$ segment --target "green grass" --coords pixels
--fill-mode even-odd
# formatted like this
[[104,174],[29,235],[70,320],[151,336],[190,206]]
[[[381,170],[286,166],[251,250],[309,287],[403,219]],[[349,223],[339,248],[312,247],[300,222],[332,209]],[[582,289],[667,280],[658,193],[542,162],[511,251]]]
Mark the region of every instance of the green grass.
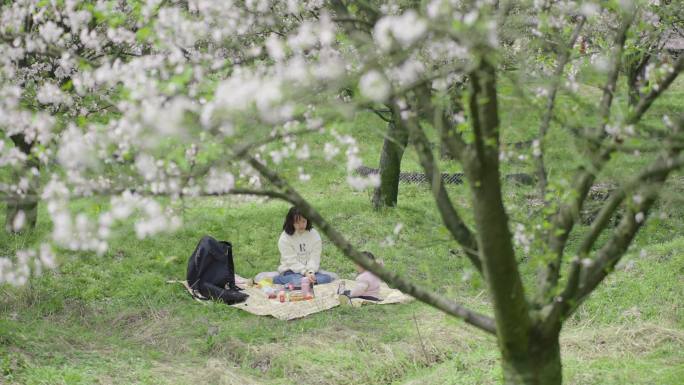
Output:
[[[128,223],[116,229],[109,251],[104,256],[60,254],[60,268],[32,279],[25,288],[0,287],[0,384],[185,384],[193,382],[213,384],[334,384],[478,384],[499,382],[498,352],[495,339],[420,303],[352,309],[336,308],[291,322],[253,316],[221,304],[201,305],[191,300],[179,285],[164,282],[184,277],[187,258],[203,234],[233,241],[237,273],[246,277],[275,267],[278,260],[276,242],[287,204],[230,197],[194,199],[183,201],[184,227],[175,233],[138,241]],[[667,215],[649,220],[620,266],[565,325],[562,336],[564,374],[567,384],[674,384],[684,378],[684,239],[678,232],[684,224],[684,211],[679,207],[682,181],[677,175],[664,192],[657,210]],[[448,237],[425,186],[401,185],[398,209],[371,211],[368,192],[354,192],[346,185],[344,165],[332,166],[315,157],[311,164],[312,181],[300,187],[304,195],[359,248],[373,251],[387,266],[483,312],[490,312],[482,281],[476,275],[464,280],[472,269],[461,255],[448,252],[458,246]],[[505,81],[502,85],[502,129],[505,143],[534,138],[538,111],[529,106],[514,104]],[[357,136],[365,165],[373,166],[378,162],[384,123],[372,114],[363,114],[336,129]],[[548,158],[552,175],[561,179],[583,161],[569,134],[555,127],[550,132]],[[45,208],[41,207],[39,225],[33,234],[17,236],[0,235],[0,254],[9,255],[50,233]],[[600,181],[620,181],[648,162],[648,158],[615,157],[601,176]],[[526,199],[533,189],[505,183],[506,203],[518,206],[509,213],[515,222],[528,222]],[[660,114],[682,108],[684,85],[680,80],[645,120],[650,124],[658,124]],[[327,241],[324,246],[323,267],[351,279],[354,265]],[[448,190],[469,223],[468,187],[455,185]],[[76,202],[74,207],[91,215],[108,203],[95,199]],[[505,162],[503,172],[533,172],[530,160]],[[392,247],[383,246],[383,241],[399,221],[405,226]],[[419,171],[415,153],[409,149],[402,167],[406,171]],[[520,267],[527,281],[533,281],[535,261],[524,259]],[[310,147],[323,146],[327,137],[307,137]],[[284,161],[279,171],[294,175],[296,164]],[[570,250],[586,227],[581,226],[571,237]],[[457,164],[444,163],[444,171],[458,171]]]

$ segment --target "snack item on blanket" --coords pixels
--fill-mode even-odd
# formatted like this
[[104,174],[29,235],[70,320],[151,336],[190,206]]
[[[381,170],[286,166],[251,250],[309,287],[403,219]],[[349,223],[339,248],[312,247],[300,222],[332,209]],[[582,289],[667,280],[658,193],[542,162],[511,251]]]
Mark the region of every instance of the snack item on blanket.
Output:
[[266,287],[262,287],[261,290],[269,299],[274,299],[277,297],[277,293],[276,289],[270,286],[264,286]]
[[285,292],[285,290],[283,289],[281,289],[278,295],[278,298],[281,303],[284,303],[286,299]]
[[301,280],[301,290],[303,295],[306,296],[311,294],[311,283],[309,279],[310,278],[304,277]]
[[305,295],[299,290],[294,290],[289,293],[289,301],[292,302],[302,301],[305,300]]
[[261,288],[266,287],[270,287],[274,286],[273,283],[272,279],[268,278],[264,279],[263,279],[257,282],[256,283],[256,287]]

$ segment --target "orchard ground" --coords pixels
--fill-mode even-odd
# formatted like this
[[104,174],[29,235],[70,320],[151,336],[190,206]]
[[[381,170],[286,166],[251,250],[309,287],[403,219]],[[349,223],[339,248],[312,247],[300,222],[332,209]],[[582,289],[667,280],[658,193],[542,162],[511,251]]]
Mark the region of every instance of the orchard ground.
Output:
[[[394,306],[368,306],[357,309],[338,308],[289,322],[251,315],[217,303],[204,306],[193,301],[180,286],[164,283],[184,276],[187,259],[202,234],[233,241],[237,273],[245,277],[276,268],[278,257],[276,242],[288,206],[281,202],[226,197],[188,199],[170,204],[183,213],[184,225],[178,232],[139,241],[129,223],[119,227],[106,255],[61,253],[59,268],[31,280],[25,287],[0,286],[0,384],[184,384],[195,382],[214,384],[484,384],[501,382],[496,339],[419,302]],[[564,326],[561,341],[566,384],[677,384],[684,379],[684,209],[681,204],[684,180],[680,172],[672,176],[656,210],[617,269]],[[345,166],[314,159],[305,167],[313,180],[296,186],[352,243],[381,257],[386,265],[481,312],[490,313],[487,296],[482,282],[445,232],[426,186],[401,184],[398,209],[372,211],[369,191],[355,193],[347,184]],[[501,126],[505,143],[533,139],[539,122],[537,108],[510,103],[513,86],[505,81],[500,87],[503,117]],[[365,165],[373,167],[377,164],[386,124],[369,112],[335,128],[358,138]],[[570,134],[554,127],[549,134],[547,160],[551,177],[568,174],[578,162]],[[41,206],[38,228],[29,235],[0,235],[0,253],[7,256],[50,235],[45,207]],[[644,123],[658,125],[663,114],[682,110],[684,106],[684,82],[680,79],[653,107]],[[505,183],[512,223],[526,223],[533,187]],[[354,265],[324,239],[323,268],[353,279]],[[616,158],[599,178],[601,182],[619,181],[647,162],[649,154],[629,162]],[[530,150],[521,150],[505,162],[503,173],[534,172]],[[469,222],[467,186],[449,186],[449,192]],[[79,211],[95,214],[108,205],[106,197],[74,202]],[[535,262],[521,256],[521,270],[528,281],[534,280]],[[298,164],[291,160],[280,164],[278,171],[296,180]],[[401,170],[420,171],[414,152],[408,149]],[[323,146],[326,136],[307,136],[308,146]],[[458,164],[443,161],[443,172],[459,172]],[[599,94],[600,90],[587,84],[582,91],[588,97]],[[404,226],[397,236],[391,236],[398,222]]]

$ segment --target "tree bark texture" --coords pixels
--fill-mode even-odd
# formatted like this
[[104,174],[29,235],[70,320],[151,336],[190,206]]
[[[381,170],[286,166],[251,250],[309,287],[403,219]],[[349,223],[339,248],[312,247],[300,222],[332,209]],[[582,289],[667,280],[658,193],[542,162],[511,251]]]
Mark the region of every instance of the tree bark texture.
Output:
[[505,385],[558,385],[562,384],[562,367],[558,334],[547,338],[539,336],[530,341],[527,355],[523,357],[508,358],[504,357],[502,361],[504,380]]
[[387,134],[384,141],[381,154],[379,167],[380,175],[380,185],[374,190],[373,201],[374,208],[378,209],[384,207],[396,207],[398,199],[399,178],[403,154],[408,142],[408,133],[404,125],[397,123],[397,116],[394,110],[392,112],[392,119],[388,124]]
[[473,209],[478,236],[478,246],[495,314],[498,344],[502,357],[505,384],[560,384],[562,374],[560,370],[560,358],[557,335],[545,340],[541,332],[535,332],[536,328],[529,314],[529,308],[517,263],[508,224],[509,220],[503,202],[499,166],[499,126],[496,87],[496,69],[484,59],[478,68],[471,74],[469,107],[475,141],[469,148],[465,157],[464,170],[471,188]]

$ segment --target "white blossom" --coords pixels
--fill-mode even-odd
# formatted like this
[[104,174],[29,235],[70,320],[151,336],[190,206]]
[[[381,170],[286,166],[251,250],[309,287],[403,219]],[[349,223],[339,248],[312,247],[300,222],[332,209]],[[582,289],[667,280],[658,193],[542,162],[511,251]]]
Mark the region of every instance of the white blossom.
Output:
[[303,167],[298,167],[298,177],[299,181],[303,182],[307,182],[311,180],[311,175],[304,172],[304,171]]
[[374,27],[373,33],[373,37],[379,48],[386,51],[391,48],[395,39],[403,48],[407,48],[424,35],[427,30],[427,25],[425,21],[420,18],[416,12],[412,10],[408,10],[403,15],[397,16],[386,16],[377,21]]
[[583,2],[581,6],[580,7],[580,13],[586,17],[586,18],[590,18],[595,16],[599,14],[600,10],[599,6],[597,4],[590,2]]
[[327,141],[324,145],[324,152],[325,160],[328,161],[332,160],[334,157],[340,153],[340,149],[334,145],[328,142]]
[[51,20],[40,26],[39,29],[40,36],[44,39],[46,43],[53,43],[57,42],[60,38],[64,30]]
[[379,174],[372,174],[367,177],[358,176],[350,175],[347,176],[347,183],[355,190],[361,191],[371,187],[375,187],[379,186],[380,182]]
[[50,83],[46,83],[41,86],[36,95],[37,100],[42,104],[46,105],[50,104],[57,105],[64,105],[69,106],[73,104],[72,98],[61,91],[57,85]]
[[280,40],[277,35],[271,34],[266,41],[266,48],[268,53],[270,57],[277,61],[282,60],[285,56],[285,48],[283,44]]
[[359,88],[362,95],[371,100],[377,102],[383,102],[389,97],[391,90],[390,85],[384,75],[373,69],[362,76],[359,83]]
[[205,191],[210,194],[217,194],[226,193],[233,189],[235,185],[235,178],[232,173],[228,172],[223,172],[212,168],[209,172],[207,178],[207,182],[206,186]]
[[20,231],[24,226],[26,218],[26,214],[23,210],[19,210],[16,215],[12,223],[12,230],[16,232]]
[[393,234],[398,235],[403,228],[403,224],[398,222],[393,230]]
[[513,239],[515,244],[519,247],[523,248],[525,254],[529,254],[531,246],[532,241],[532,237],[527,233],[524,224],[517,223],[515,229],[514,237]]
[[539,139],[535,139],[534,141],[533,139],[532,146],[533,156],[537,158],[538,158],[542,155],[540,143]]
[[637,212],[639,213],[635,214],[635,221],[638,223],[644,222],[645,216],[643,212]]
[[298,160],[304,160],[309,159],[310,155],[310,150],[308,144],[304,144],[300,149],[296,151],[295,155]]

